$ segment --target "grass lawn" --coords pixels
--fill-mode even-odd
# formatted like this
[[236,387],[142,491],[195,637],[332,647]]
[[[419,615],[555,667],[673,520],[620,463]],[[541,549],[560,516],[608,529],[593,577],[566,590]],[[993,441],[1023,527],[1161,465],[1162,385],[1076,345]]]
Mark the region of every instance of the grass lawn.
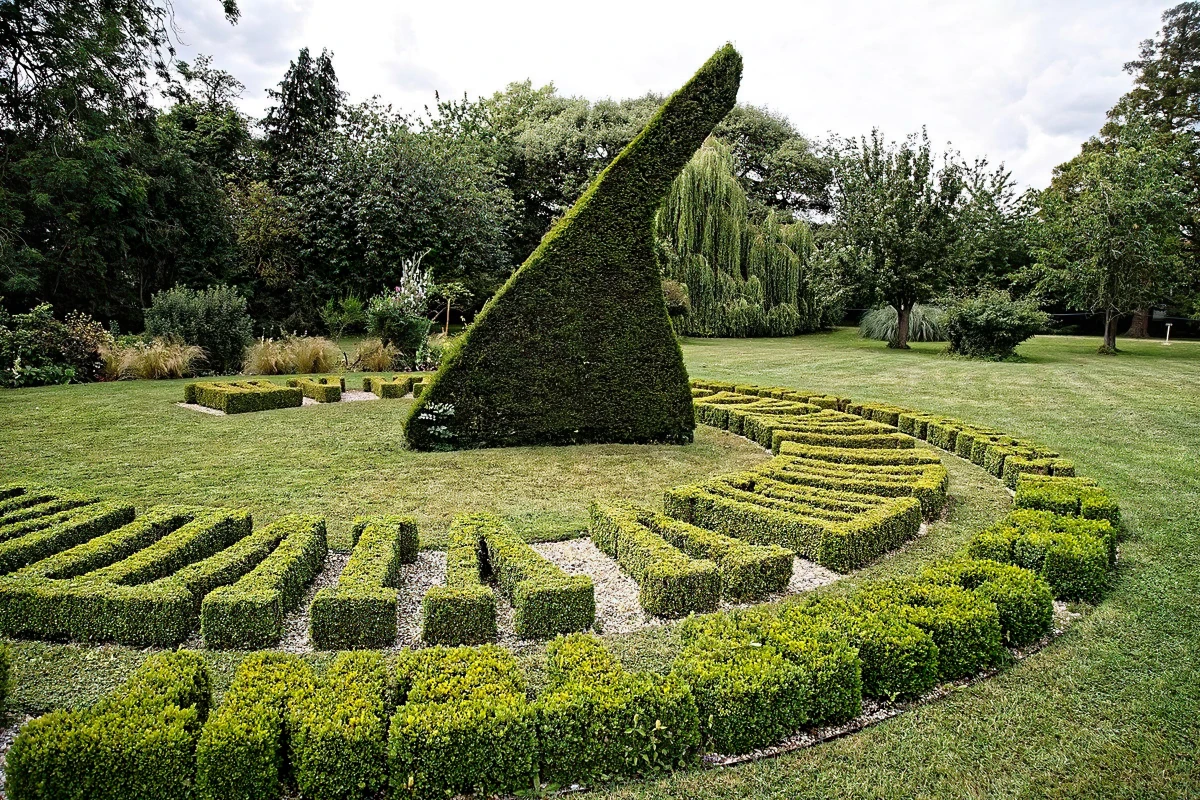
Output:
[[[1051,646],[995,677],[862,733],[803,752],[727,770],[685,772],[592,793],[596,797],[1095,797],[1200,797],[1200,343],[1123,342],[1120,357],[1095,356],[1098,338],[1042,337],[1021,346],[1022,362],[988,364],[943,357],[940,345],[919,344],[905,353],[840,332],[781,340],[690,340],[683,345],[691,375],[820,390],[941,412],[1053,445],[1118,498],[1132,535],[1123,546],[1118,582],[1108,599]],[[416,454],[402,449],[399,427],[403,400],[212,417],[176,408],[180,382],[141,382],[0,392],[0,482],[24,480],[147,502],[194,502],[247,506],[263,521],[293,510],[326,514],[338,545],[355,513],[409,510],[419,515],[427,545],[437,546],[453,511],[490,508],[512,519],[532,539],[571,535],[582,527],[588,500],[620,497],[653,504],[664,487],[758,462],[763,452],[735,437],[701,427],[693,447],[589,447]],[[23,643],[17,649],[15,704],[25,711],[85,703],[117,683],[145,654],[136,650]],[[1007,508],[1008,496],[990,475],[948,456],[954,498],[948,516],[922,538],[860,573],[873,576],[904,573],[952,551],[975,529]],[[675,650],[669,627],[607,639],[629,665],[661,669]],[[238,655],[214,655],[218,686],[226,680]],[[540,652],[521,656],[538,680]]]

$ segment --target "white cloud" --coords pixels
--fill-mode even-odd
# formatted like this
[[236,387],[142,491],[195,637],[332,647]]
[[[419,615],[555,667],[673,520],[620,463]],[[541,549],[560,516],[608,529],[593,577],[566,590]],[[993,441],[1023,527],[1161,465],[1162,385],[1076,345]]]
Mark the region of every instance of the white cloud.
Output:
[[1020,182],[1042,186],[1055,165],[1069,158],[1102,123],[1105,112],[1131,84],[1121,65],[1136,55],[1138,42],[1155,34],[1167,2],[1144,0],[976,0],[972,2],[853,0],[846,2],[611,2],[600,4],[552,2],[389,2],[385,0],[242,0],[242,21],[232,29],[222,20],[217,0],[194,0],[176,11],[188,54],[208,53],[247,85],[245,109],[256,116],[268,105],[265,89],[276,84],[300,46],[331,49],[342,85],[356,101],[375,95],[398,108],[421,109],[437,90],[444,96],[491,94],[511,81],[554,82],[563,92],[597,98],[672,91],[720,44],[730,39],[746,58],[740,99],[785,113],[804,133],[859,135],[878,125],[893,139],[926,125],[935,143],[951,142],[967,156],[1007,162]]

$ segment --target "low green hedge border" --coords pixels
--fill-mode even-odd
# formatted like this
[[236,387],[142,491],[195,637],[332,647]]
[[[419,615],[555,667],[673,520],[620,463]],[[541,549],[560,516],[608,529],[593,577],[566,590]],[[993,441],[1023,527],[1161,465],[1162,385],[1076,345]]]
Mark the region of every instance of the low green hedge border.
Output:
[[200,617],[201,635],[206,647],[217,649],[254,649],[270,647],[278,643],[282,635],[285,615],[299,605],[308,586],[320,572],[328,552],[324,519],[319,517],[292,515],[273,522],[264,533],[271,539],[277,531],[281,539],[269,555],[234,584],[217,588],[203,598]]
[[453,646],[494,642],[497,637],[495,593],[482,581],[483,565],[481,554],[481,542],[476,525],[469,516],[459,516],[454,519],[450,528],[445,585],[431,587],[422,599],[422,638],[427,643]]
[[374,376],[364,376],[362,384],[363,390],[375,394],[382,399],[393,399],[405,397],[412,391],[414,380],[413,376],[397,375],[390,378]]
[[289,378],[286,382],[287,386],[300,389],[304,397],[313,399],[320,403],[340,402],[342,394],[345,390],[345,379],[324,377],[308,378]]
[[303,405],[303,393],[300,388],[280,386],[268,381],[235,381],[231,382],[216,382],[190,383],[185,385],[184,402],[200,405],[222,411],[227,414],[243,413],[299,406]]
[[616,560],[639,585],[639,602],[646,612],[656,616],[679,617],[692,613],[715,610],[721,594],[721,581],[717,564],[707,559],[694,559],[668,542],[663,536],[643,523],[636,508],[630,506],[592,504],[590,511],[590,533],[593,543],[603,552]]
[[472,515],[461,524],[464,528],[473,526],[482,542],[482,552],[486,559],[485,569],[494,577],[498,590],[513,604],[515,633],[522,638],[547,638],[559,634],[591,629],[595,619],[594,587],[590,576],[570,575],[538,553],[497,516],[486,514]]
[[311,634],[314,647],[327,650],[390,646],[396,638],[397,587],[401,563],[410,563],[416,559],[418,536],[415,519],[408,517],[392,516],[363,523],[351,555],[336,584],[318,591],[310,608]]
[[1048,511],[1064,516],[1079,516],[1089,519],[1109,521],[1114,528],[1119,530],[1121,523],[1120,510],[1115,501],[1090,478],[1047,476],[1026,473],[1019,476],[1015,489],[1014,507]]

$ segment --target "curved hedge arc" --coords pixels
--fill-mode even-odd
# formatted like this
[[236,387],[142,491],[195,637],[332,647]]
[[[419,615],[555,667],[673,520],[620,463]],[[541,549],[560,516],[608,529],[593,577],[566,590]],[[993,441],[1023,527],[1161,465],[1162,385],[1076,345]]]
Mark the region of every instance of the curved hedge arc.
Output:
[[652,216],[673,181],[718,122],[733,108],[741,78],[742,58],[728,44],[716,52],[682,88],[668,98],[642,130],[602,172],[486,306],[456,344],[412,408],[404,426],[410,446],[420,450],[472,447],[598,442],[686,442],[692,439],[694,427],[686,369],[667,314],[653,242]]
[[[734,754],[769,745],[807,726],[833,723],[857,716],[864,698],[905,699],[920,697],[938,682],[968,677],[1008,661],[1007,648],[1029,647],[1050,631],[1053,598],[1099,598],[1111,573],[1120,529],[1119,508],[1094,481],[1073,476],[1073,465],[1034,443],[894,406],[854,405],[842,398],[792,392],[807,399],[755,395],[825,407],[796,415],[815,415],[840,407],[881,426],[904,426],[944,449],[982,462],[997,477],[1011,476],[1017,509],[973,538],[958,557],[930,565],[913,578],[866,583],[843,597],[794,598],[781,604],[690,617],[678,627],[685,646],[667,675],[625,671],[595,637],[576,633],[552,641],[548,649],[548,687],[532,698],[511,653],[494,645],[429,648],[388,657],[368,650],[341,654],[323,675],[295,655],[259,652],[244,660],[224,701],[210,716],[210,679],[202,660],[185,651],[152,656],[121,690],[88,710],[49,713],[23,728],[9,756],[9,796],[16,800],[76,796],[81,785],[95,796],[183,797],[280,797],[289,786],[312,798],[357,797],[385,790],[389,797],[443,797],[454,792],[516,792],[533,788],[536,781],[592,782],[619,775],[643,775],[694,763],[705,750]],[[36,566],[36,576],[55,581],[93,572],[150,579],[162,569],[157,559],[126,559],[150,546],[183,559],[189,537],[172,534],[187,527],[194,511],[163,509],[138,528],[103,533]],[[921,467],[898,471],[928,489],[928,460],[912,447],[861,447],[855,437],[889,435],[891,431],[860,433],[840,417],[822,434],[847,445],[781,443],[780,453],[834,464]],[[774,388],[728,387],[733,391],[791,392]],[[893,483],[892,470],[866,470]],[[813,498],[829,490],[801,486]]]

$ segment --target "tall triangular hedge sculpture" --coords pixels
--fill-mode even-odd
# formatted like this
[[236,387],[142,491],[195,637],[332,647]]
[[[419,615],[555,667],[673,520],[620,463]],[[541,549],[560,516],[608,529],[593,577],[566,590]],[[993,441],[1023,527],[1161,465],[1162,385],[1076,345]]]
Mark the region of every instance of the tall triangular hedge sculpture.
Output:
[[410,447],[421,450],[542,444],[684,442],[692,440],[694,420],[687,374],[666,310],[652,239],[652,217],[673,181],[718,122],[733,108],[740,82],[742,59],[731,45],[717,51],[686,85],[671,96],[627,147],[609,165],[486,306],[456,345],[412,409],[405,428]]

